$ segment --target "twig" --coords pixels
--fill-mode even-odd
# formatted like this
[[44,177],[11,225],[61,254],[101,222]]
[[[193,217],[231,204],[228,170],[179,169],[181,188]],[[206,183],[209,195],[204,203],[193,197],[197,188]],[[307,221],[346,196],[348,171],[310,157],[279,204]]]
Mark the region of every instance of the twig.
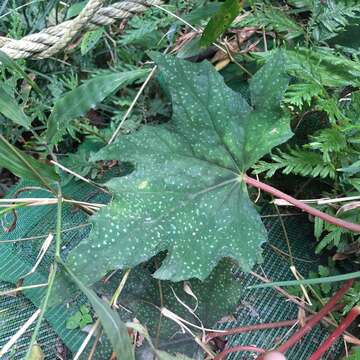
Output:
[[108,142],[108,144],[112,144],[118,135],[121,129],[123,124],[127,119],[131,113],[138,100],[149,82],[157,69],[157,66],[154,66],[151,70],[148,76],[142,85],[138,92],[127,111],[126,112],[118,126]]
[[92,327],[88,334],[82,343],[80,347],[74,357],[73,360],[78,360],[88,344],[98,328],[99,328],[100,322],[99,318]]
[[300,201],[290,196],[271,186],[261,182],[246,175],[244,175],[243,178],[244,182],[250,185],[260,189],[272,195],[287,201],[295,206],[300,209],[316,217],[318,217],[327,222],[332,224],[349,230],[355,232],[360,232],[360,225],[349,222],[332,216],[321,211],[311,207]]
[[[40,240],[47,237],[48,235],[43,234],[45,235],[41,235],[30,237],[20,238],[13,240],[0,240],[0,244],[21,242],[29,241]],[[90,223],[84,223],[86,224],[81,224],[76,226],[65,229],[62,230],[61,233],[65,233],[67,232],[76,230],[85,227],[93,225]],[[53,234],[55,232],[56,235],[56,231],[52,231]]]
[[234,347],[226,349],[215,357],[214,360],[221,360],[225,358],[228,354],[236,352],[245,351],[250,352],[265,353],[265,351],[264,349],[253,346],[249,346],[239,345]]
[[[206,336],[206,342],[208,342],[215,338],[219,337],[226,336],[254,331],[287,327],[292,326],[298,323],[299,322],[298,318],[293,320],[288,320],[276,322],[250,325],[242,327],[235,328],[224,330],[226,331],[219,332],[215,332],[211,333]],[[311,319],[310,318],[310,317],[306,319],[307,320]]]
[[308,360],[317,360],[321,359],[322,356],[333,344],[343,333],[360,314],[360,306],[356,306],[351,310],[335,330],[321,345],[311,356]]
[[38,284],[26,286],[24,286],[9,290],[1,292],[0,291],[0,296],[6,296],[15,293],[25,290],[29,290],[31,289],[47,287],[48,285],[48,283],[43,283],[45,284]]
[[49,160],[51,161],[49,162],[58,167],[65,172],[66,172],[89,184],[94,186],[100,190],[108,194],[110,194],[110,192],[95,182],[80,175],[70,169],[69,169],[63,165],[53,160]]

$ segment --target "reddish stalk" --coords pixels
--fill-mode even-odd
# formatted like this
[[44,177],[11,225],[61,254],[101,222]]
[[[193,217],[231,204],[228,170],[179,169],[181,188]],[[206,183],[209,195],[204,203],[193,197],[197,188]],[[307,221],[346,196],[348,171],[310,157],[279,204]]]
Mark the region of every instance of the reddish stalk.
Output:
[[[312,316],[310,320],[291,337],[276,350],[279,352],[284,353],[290,348],[296,344],[310,331],[335,307],[337,303],[349,289],[353,284],[353,280],[348,280],[338,291],[326,304],[319,312]],[[261,360],[261,356],[257,359]]]
[[215,357],[213,360],[221,360],[225,358],[225,356],[226,356],[231,353],[243,351],[252,352],[264,353],[266,352],[264,349],[253,346],[247,346],[239,345],[234,347],[226,349]]
[[[279,328],[292,326],[298,323],[298,319],[293,319],[295,320],[288,320],[270,323],[268,323],[256,324],[242,327],[234,328],[219,332],[215,332],[209,333],[206,337],[206,342],[208,342],[215,338],[225,336],[236,334],[244,333],[254,331]],[[310,317],[306,319],[307,322],[310,318]]]
[[317,360],[321,359],[322,355],[332,346],[337,339],[337,338],[341,336],[344,332],[359,315],[360,317],[360,306],[357,306],[352,309],[342,321],[332,334],[326,339],[324,343],[322,343],[320,347],[313,353],[309,359],[310,360]]
[[355,232],[360,232],[360,225],[343,220],[322,212],[290,196],[271,186],[261,182],[246,175],[242,177],[247,184],[257,188],[266,192],[278,198],[285,200],[296,207],[316,217],[320,218],[325,221],[332,224],[349,230]]

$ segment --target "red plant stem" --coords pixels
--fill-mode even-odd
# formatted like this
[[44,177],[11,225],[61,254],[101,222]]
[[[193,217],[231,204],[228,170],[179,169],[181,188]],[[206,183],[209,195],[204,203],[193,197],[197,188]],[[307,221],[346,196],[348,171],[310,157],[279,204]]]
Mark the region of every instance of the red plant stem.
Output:
[[[248,332],[261,330],[268,329],[272,329],[292,326],[299,322],[298,318],[293,320],[288,320],[270,323],[268,323],[256,324],[242,327],[234,328],[219,332],[215,332],[209,333],[206,337],[206,342],[208,342],[215,338],[225,336],[236,334],[244,333]],[[310,317],[306,319],[307,322],[310,318]]]
[[231,353],[243,351],[254,352],[263,353],[267,352],[264,349],[253,346],[247,346],[239,345],[234,347],[226,349],[215,357],[214,360],[221,360],[225,358],[225,356],[226,356]]
[[336,304],[351,287],[353,284],[353,280],[348,280],[337,292],[326,304],[321,310],[317,313],[301,328],[275,351],[279,352],[284,353],[293,346],[303,337],[310,331],[312,330],[314,326],[318,324],[322,319],[324,317],[336,306]]
[[343,333],[360,314],[360,306],[357,306],[352,309],[342,321],[332,334],[331,334],[311,356],[308,360],[317,360],[321,359],[322,355],[330,348],[337,339],[337,338],[343,334]]
[[278,198],[285,200],[296,207],[306,212],[327,222],[349,230],[355,232],[360,232],[360,225],[343,220],[322,212],[288,195],[273,187],[248,176],[244,174],[243,179],[247,184],[257,188],[266,192]]

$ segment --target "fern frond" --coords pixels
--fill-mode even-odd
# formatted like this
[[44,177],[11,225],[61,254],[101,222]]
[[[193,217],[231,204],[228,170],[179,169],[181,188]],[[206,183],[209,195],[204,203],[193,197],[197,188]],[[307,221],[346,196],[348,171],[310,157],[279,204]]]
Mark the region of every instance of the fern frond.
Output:
[[296,149],[290,149],[288,154],[278,149],[278,154],[272,154],[271,157],[272,162],[261,161],[256,164],[253,169],[255,174],[266,173],[265,176],[270,177],[274,175],[276,171],[280,170],[284,174],[292,174],[304,176],[319,177],[324,178],[329,177],[334,179],[336,175],[336,170],[331,163],[325,162],[324,161],[321,153],[294,148]]
[[320,240],[320,241],[316,247],[315,251],[317,254],[319,253],[327,247],[331,245],[331,247],[334,246],[338,246],[340,243],[342,235],[346,233],[348,231],[342,228],[333,226],[329,233],[324,236],[322,240]]
[[313,38],[318,41],[325,41],[334,37],[344,30],[347,25],[349,25],[349,21],[352,19],[358,20],[360,17],[360,5],[354,1],[340,1],[328,0],[326,1],[313,1],[314,5],[312,11],[312,18],[310,22],[311,25]]
[[284,102],[290,105],[296,106],[300,109],[302,109],[306,103],[309,107],[313,98],[323,95],[323,88],[319,84],[313,83],[299,83],[297,84],[293,84],[289,86],[287,91],[285,95]]
[[314,150],[319,150],[323,155],[323,162],[331,162],[330,153],[338,153],[346,151],[348,146],[345,135],[337,128],[333,128],[327,128],[322,130],[315,136],[311,136],[311,142],[304,147]]
[[257,8],[257,10],[240,21],[239,23],[235,24],[236,27],[239,26],[243,27],[248,26],[252,26],[264,28],[268,31],[273,31],[277,33],[282,33],[287,41],[288,40],[293,39],[300,36],[304,34],[304,29],[300,26],[288,16],[287,16],[285,12],[279,9],[273,7],[265,6],[265,5]]

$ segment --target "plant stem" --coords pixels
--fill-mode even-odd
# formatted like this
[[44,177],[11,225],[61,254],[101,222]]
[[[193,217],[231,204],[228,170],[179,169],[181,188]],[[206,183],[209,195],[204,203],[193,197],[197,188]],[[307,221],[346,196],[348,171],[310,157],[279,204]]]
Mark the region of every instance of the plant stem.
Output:
[[214,360],[221,360],[225,358],[228,354],[236,352],[245,351],[250,352],[265,353],[265,351],[264,349],[253,346],[249,346],[239,345],[234,347],[226,349],[215,357]]
[[62,211],[63,199],[62,194],[61,187],[59,184],[58,189],[58,193],[57,197],[58,201],[57,210],[56,234],[55,245],[55,262],[57,263],[61,263],[61,240],[62,220]]
[[275,188],[259,181],[244,174],[243,178],[244,182],[252,186],[262,190],[274,196],[285,200],[293,205],[298,208],[306,212],[327,222],[354,232],[360,232],[360,225],[349,222],[332,216],[328,214],[322,212],[296,199],[291,196],[286,194]]
[[62,215],[62,206],[63,202],[61,188],[59,183],[58,188],[58,197],[56,231],[55,255],[55,259],[50,271],[48,282],[48,287],[43,301],[40,307],[41,312],[38,319],[25,357],[25,360],[30,360],[31,351],[35,343],[45,314],[53,287],[57,270],[58,268],[58,263],[61,263],[61,257],[60,253],[61,247],[61,237]]
[[[268,323],[257,324],[241,327],[229,329],[221,332],[215,332],[211,333],[206,336],[206,342],[208,342],[215,338],[225,336],[236,334],[244,333],[248,332],[268,329],[272,329],[285,327],[292,326],[299,322],[298,318],[293,320],[288,320],[276,322]],[[306,319],[307,321],[311,318],[310,317]]]
[[[348,280],[338,291],[327,303],[321,310],[317,313],[300,329],[291,337],[276,350],[279,352],[284,353],[290,348],[299,342],[301,338],[303,338],[308,332],[312,330],[314,326],[318,324],[336,305],[337,303],[349,289],[353,284],[353,280]],[[259,360],[262,358],[260,356]]]
[[47,292],[46,291],[45,297],[40,307],[40,311],[41,311],[34,330],[25,358],[25,360],[30,360],[30,357],[32,349],[36,342],[37,337],[41,326],[44,315],[48,305],[48,303],[54,282],[57,269],[57,264],[55,263],[51,268],[49,276]]
[[343,334],[343,333],[360,314],[360,306],[355,306],[347,315],[335,330],[321,345],[311,356],[308,360],[317,360],[321,359],[322,355],[330,348],[337,339],[337,338]]

